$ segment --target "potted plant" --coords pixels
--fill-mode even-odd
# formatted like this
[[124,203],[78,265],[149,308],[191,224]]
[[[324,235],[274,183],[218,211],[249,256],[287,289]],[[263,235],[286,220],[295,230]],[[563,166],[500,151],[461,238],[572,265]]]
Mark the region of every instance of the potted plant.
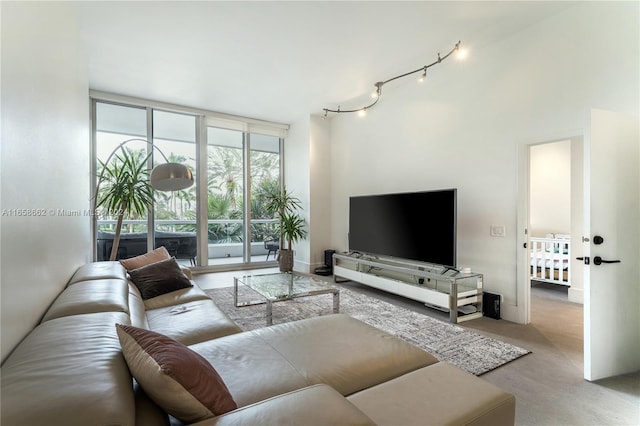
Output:
[[149,171],[147,167],[147,162],[150,155],[145,157],[143,153],[130,150],[120,147],[121,154],[116,154],[113,162],[109,165],[99,162],[102,170],[97,186],[103,185],[97,195],[96,208],[102,208],[108,215],[117,217],[117,221],[113,243],[109,260],[116,260],[124,215],[131,217],[140,217],[145,215],[149,207],[153,202],[153,189],[149,181]]
[[267,194],[266,201],[266,206],[267,211],[277,217],[279,221],[277,231],[280,235],[279,264],[281,272],[289,272],[293,270],[293,251],[292,244],[305,238],[307,234],[305,227],[305,220],[296,211],[301,208],[301,201],[296,197],[294,197],[284,188],[273,191]]

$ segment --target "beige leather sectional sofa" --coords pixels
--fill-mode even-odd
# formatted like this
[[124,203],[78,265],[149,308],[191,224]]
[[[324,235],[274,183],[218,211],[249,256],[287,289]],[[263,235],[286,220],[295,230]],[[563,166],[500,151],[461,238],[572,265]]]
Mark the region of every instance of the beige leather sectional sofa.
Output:
[[124,324],[155,331],[183,343],[207,360],[219,374],[239,408],[193,424],[200,426],[221,425],[273,425],[290,424],[313,425],[510,425],[514,423],[515,397],[478,378],[437,360],[428,353],[388,334],[345,315],[329,315],[243,333],[197,285],[145,300],[118,262],[97,262],[81,267],[45,314],[41,322],[8,357],[2,367],[2,426],[169,425],[182,423],[167,414],[149,398],[133,378],[123,356],[115,324]]

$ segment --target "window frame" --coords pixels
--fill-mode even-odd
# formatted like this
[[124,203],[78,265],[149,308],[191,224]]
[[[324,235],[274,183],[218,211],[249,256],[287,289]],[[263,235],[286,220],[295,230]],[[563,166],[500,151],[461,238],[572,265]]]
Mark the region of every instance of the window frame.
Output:
[[[245,142],[243,147],[244,179],[243,194],[244,200],[250,200],[251,192],[250,165],[251,133],[279,137],[279,177],[281,188],[284,183],[284,142],[289,130],[289,125],[182,106],[90,90],[91,118],[90,168],[91,174],[90,182],[91,206],[96,196],[97,176],[97,103],[104,103],[146,110],[147,123],[147,140],[154,141],[153,114],[154,110],[195,116],[196,134],[196,173],[197,195],[196,206],[198,249],[196,263],[197,269],[213,269],[217,270],[234,269],[262,264],[270,264],[274,262],[250,262],[250,243],[243,245],[243,262],[224,265],[208,265],[208,253],[207,222],[206,218],[208,194],[207,181],[207,126],[242,131]],[[251,202],[243,202],[244,218],[243,240],[250,242]],[[91,226],[92,244],[93,250],[92,259],[97,262],[97,216],[92,215]],[[155,206],[151,206],[147,215],[148,229],[154,229]],[[147,232],[147,247],[153,247],[155,233]]]

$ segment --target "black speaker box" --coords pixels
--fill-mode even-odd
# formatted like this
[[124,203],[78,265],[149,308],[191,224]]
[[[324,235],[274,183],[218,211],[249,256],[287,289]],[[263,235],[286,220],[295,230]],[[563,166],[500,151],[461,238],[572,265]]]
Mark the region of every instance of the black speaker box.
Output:
[[497,319],[501,319],[500,307],[501,301],[501,295],[489,293],[483,292],[483,315],[490,318]]
[[324,260],[325,266],[331,267],[332,269],[333,265],[333,254],[337,251],[333,250],[325,250],[324,253]]
[[319,267],[314,270],[315,274],[327,276],[333,274],[333,255],[335,252],[335,250],[324,250],[324,266]]

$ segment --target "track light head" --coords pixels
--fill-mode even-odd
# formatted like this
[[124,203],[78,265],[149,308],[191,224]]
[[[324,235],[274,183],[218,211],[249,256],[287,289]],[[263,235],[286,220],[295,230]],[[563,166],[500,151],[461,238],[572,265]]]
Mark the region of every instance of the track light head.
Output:
[[380,81],[378,82],[375,83],[375,84],[377,96],[375,97],[380,97],[381,95],[382,86],[384,85],[384,82]]
[[418,80],[418,81],[422,83],[426,78],[427,70],[427,66],[425,66],[421,75]]
[[461,43],[460,41],[456,44],[455,48],[456,54],[457,59],[462,60],[466,58],[468,54],[468,49],[461,47]]

